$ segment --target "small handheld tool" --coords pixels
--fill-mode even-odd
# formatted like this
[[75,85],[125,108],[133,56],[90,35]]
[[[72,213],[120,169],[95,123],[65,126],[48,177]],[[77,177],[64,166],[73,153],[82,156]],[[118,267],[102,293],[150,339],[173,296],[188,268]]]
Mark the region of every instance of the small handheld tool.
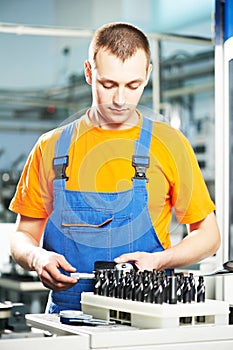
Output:
[[70,310],[64,310],[66,311],[61,311],[59,315],[60,317],[60,322],[64,324],[71,325],[77,325],[96,326],[100,325],[105,326],[110,326],[115,324],[115,322],[114,321],[110,321],[99,319],[93,318],[93,316],[88,314],[84,314],[82,311]]
[[[130,263],[121,263],[117,264],[113,262],[100,261],[96,261],[94,266],[95,270],[96,271],[107,270],[105,269],[120,271],[118,272],[124,273],[132,271],[134,268],[132,264]],[[89,273],[75,272],[76,273],[71,273],[70,276],[77,279],[78,280],[93,280],[95,277],[94,271],[93,273]]]
[[88,273],[74,272],[76,273],[71,273],[70,276],[77,279],[78,280],[90,280],[94,279],[95,276],[94,273]]

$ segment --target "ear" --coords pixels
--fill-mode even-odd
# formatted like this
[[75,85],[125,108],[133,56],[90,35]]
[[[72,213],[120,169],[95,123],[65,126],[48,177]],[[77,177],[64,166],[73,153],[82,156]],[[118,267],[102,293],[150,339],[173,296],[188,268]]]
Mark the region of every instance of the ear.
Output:
[[146,82],[145,87],[147,85],[151,74],[153,68],[152,64],[149,64],[147,72],[147,74]]
[[87,59],[84,63],[84,69],[86,81],[90,86],[92,83],[92,70],[90,62]]

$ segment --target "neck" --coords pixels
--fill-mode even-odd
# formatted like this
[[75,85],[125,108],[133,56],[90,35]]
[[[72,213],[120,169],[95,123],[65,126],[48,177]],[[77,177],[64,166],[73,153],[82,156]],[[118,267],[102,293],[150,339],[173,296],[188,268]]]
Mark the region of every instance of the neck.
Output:
[[119,120],[111,120],[110,118],[106,118],[96,109],[92,108],[87,111],[87,115],[88,123],[93,125],[96,127],[107,130],[119,130],[128,129],[133,127],[137,125],[139,120],[140,116],[139,112],[135,110],[129,117],[125,119],[121,117]]

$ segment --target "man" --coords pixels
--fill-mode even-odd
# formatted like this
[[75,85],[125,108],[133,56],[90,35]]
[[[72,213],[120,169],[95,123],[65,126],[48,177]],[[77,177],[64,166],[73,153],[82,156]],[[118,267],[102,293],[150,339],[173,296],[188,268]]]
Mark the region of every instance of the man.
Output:
[[[25,268],[36,271],[44,285],[52,291],[47,310],[51,312],[58,312],[63,309],[80,309],[80,292],[93,290],[92,282],[78,281],[69,275],[74,271],[89,272],[93,270],[95,261],[100,260],[120,262],[133,261],[140,270],[165,269],[190,265],[215,253],[220,243],[220,236],[214,213],[214,205],[210,198],[192,149],[185,137],[178,131],[161,122],[154,122],[142,116],[136,108],[151,73],[149,40],[137,27],[123,23],[112,23],[99,29],[94,36],[89,51],[89,60],[84,63],[86,82],[92,86],[93,104],[84,116],[72,123],[42,135],[29,156],[15,195],[9,208],[19,214],[11,245],[12,257]],[[189,233],[186,238],[171,248],[169,229],[173,206],[179,223],[187,224]],[[43,247],[39,246],[43,236]]]

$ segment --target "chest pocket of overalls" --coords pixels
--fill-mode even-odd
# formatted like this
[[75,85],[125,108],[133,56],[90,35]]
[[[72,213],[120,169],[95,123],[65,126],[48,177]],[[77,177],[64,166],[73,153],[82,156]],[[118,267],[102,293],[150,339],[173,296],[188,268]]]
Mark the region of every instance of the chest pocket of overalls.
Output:
[[[81,244],[90,246],[95,243],[96,239],[100,240],[104,240],[104,236],[109,232],[113,218],[112,214],[107,212],[102,211],[93,209],[84,209],[80,208],[77,210],[64,210],[62,213],[62,227],[65,233],[72,241],[77,242]],[[96,237],[97,233],[99,237]]]
[[113,217],[111,213],[103,212],[99,210],[89,209],[84,209],[80,208],[76,211],[72,210],[64,210],[62,213],[62,225],[63,227],[72,228],[76,228],[80,227],[82,228],[86,227],[87,229],[94,228],[99,228],[104,227],[109,223],[112,221]]
[[104,254],[103,249],[105,249],[106,257],[104,258],[111,258],[115,255],[119,254],[119,248],[123,246],[128,247],[123,251],[131,251],[130,247],[133,239],[132,236],[131,222],[132,218],[129,213],[116,213],[106,210],[108,209],[79,208],[75,211],[74,207],[72,210],[62,210],[62,227],[65,237],[65,249],[69,254],[71,250],[76,250],[82,254],[84,248],[89,249],[88,254],[97,254],[99,249],[100,259],[103,259],[102,253]]

